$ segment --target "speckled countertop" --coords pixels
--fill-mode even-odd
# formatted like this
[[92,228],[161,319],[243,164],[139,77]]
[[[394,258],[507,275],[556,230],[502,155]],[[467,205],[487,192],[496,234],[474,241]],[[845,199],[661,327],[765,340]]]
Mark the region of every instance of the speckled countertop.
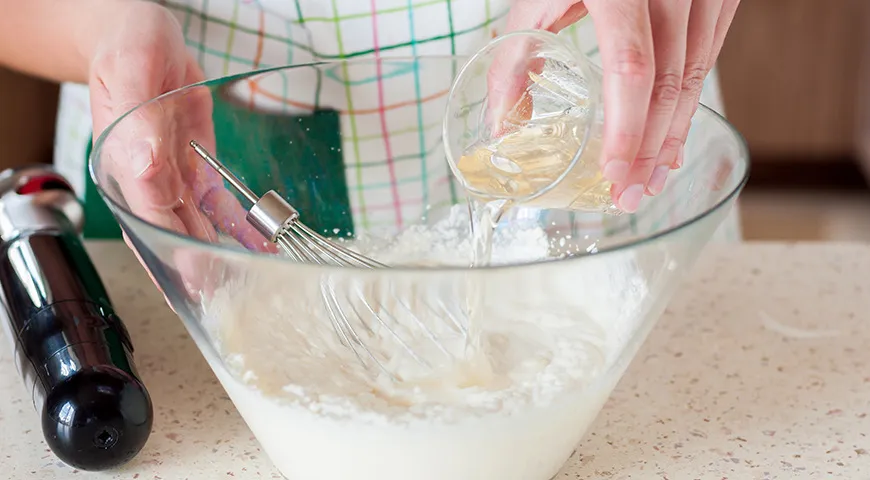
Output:
[[[750,245],[708,248],[686,289],[660,321],[573,458],[558,479],[870,479],[870,246],[822,244],[812,245]],[[91,243],[89,248],[137,347],[136,362],[154,400],[156,417],[153,435],[139,457],[121,470],[98,474],[75,471],[58,462],[43,442],[36,415],[13,366],[7,343],[0,343],[0,466],[7,480],[68,478],[193,480],[281,478],[261,450],[176,317],[121,243]]]

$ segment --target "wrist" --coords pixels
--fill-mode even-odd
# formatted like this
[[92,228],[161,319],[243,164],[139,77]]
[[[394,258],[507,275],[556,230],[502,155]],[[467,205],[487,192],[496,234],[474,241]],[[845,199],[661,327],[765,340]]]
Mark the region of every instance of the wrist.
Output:
[[[86,83],[90,77],[95,62],[109,51],[117,48],[124,39],[123,34],[125,25],[144,13],[141,11],[164,10],[161,6],[154,3],[138,0],[87,0],[87,7],[79,6],[76,13],[78,19],[73,37],[80,67],[81,82]],[[139,42],[146,39],[134,39]]]
[[60,82],[83,82],[87,80],[90,56],[100,34],[107,29],[113,18],[136,0],[80,0],[76,1],[38,0],[19,1],[13,0],[0,0],[0,64],[22,72]]

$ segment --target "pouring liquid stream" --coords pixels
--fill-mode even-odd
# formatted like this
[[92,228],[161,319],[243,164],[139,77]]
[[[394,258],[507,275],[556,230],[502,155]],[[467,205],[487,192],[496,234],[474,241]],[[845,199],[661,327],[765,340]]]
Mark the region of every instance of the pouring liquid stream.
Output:
[[[474,145],[459,161],[457,167],[471,187],[468,199],[472,238],[471,268],[486,267],[492,263],[494,236],[500,220],[513,208],[525,207],[594,211],[605,211],[610,201],[610,184],[602,179],[597,162],[600,150],[596,142],[584,142],[584,127],[575,113],[565,113],[531,122],[489,144]],[[479,296],[472,293],[483,286],[474,284],[479,276],[470,276],[468,286],[469,295],[467,306],[469,314],[469,341],[466,347],[467,370],[480,385],[492,382],[491,367],[482,351],[479,339],[482,305],[473,304]],[[582,155],[572,169],[572,164],[579,151]],[[555,182],[562,174],[566,175],[561,182]],[[542,190],[544,194],[532,196]],[[532,197],[527,201],[521,201],[525,197]]]
[[[601,150],[601,139],[592,133],[589,123],[592,117],[585,85],[561,64],[546,61],[542,73],[529,72],[529,86],[499,126],[500,136],[486,136],[466,149],[455,165],[466,186],[472,239],[471,268],[486,267],[492,263],[494,236],[500,221],[512,208],[523,207],[618,214],[610,196],[611,184],[603,178],[598,162]],[[468,296],[466,300],[470,333],[465,349],[465,362],[460,362],[470,384],[482,385],[492,380],[490,367],[480,341],[481,322],[486,314],[479,296],[475,293],[483,276],[471,274],[468,279]]]

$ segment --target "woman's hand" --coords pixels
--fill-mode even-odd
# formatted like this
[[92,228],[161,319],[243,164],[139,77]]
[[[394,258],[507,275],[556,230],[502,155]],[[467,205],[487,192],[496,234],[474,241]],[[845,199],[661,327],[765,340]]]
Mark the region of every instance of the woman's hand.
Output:
[[[697,108],[704,80],[713,67],[740,0],[517,0],[508,15],[507,30],[544,29],[555,33],[589,14],[594,21],[604,71],[603,90],[605,110],[604,143],[601,161],[604,176],[613,183],[611,194],[616,205],[628,213],[636,211],[644,194],[656,195],[662,191],[669,171],[682,165],[682,152],[693,116]],[[490,92],[510,92],[516,88],[496,83],[490,87]]]
[[[188,145],[189,140],[196,140],[213,152],[215,143],[212,119],[212,97],[207,87],[190,90],[188,94],[138,109],[115,126],[100,152],[105,171],[117,182],[131,211],[149,222],[175,232],[207,241],[216,241],[218,230],[230,234],[248,248],[268,250],[263,238],[245,220],[246,211],[224,186],[220,176],[198,158]],[[169,12],[156,4],[130,1],[120,18],[114,18],[96,43],[90,70],[89,81],[95,138],[115,120],[138,105],[166,92],[203,80],[202,72],[186,49],[180,26]],[[189,291],[200,288],[195,279],[202,277],[201,265],[189,254],[173,260]]]

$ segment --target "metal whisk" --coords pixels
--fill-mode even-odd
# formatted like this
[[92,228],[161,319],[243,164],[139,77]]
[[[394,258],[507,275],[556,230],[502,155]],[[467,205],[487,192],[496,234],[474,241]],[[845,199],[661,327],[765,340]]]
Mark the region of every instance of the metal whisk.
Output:
[[[410,295],[400,295],[390,286],[383,288],[348,284],[339,286],[333,280],[321,282],[320,289],[325,309],[335,331],[344,345],[351,348],[357,359],[367,368],[374,364],[396,382],[401,380],[396,360],[369,346],[386,338],[392,341],[415,363],[428,368],[455,360],[456,356],[448,344],[465,343],[468,339],[467,316],[457,302],[446,302],[444,288],[433,295],[422,295],[412,288]],[[189,145],[236,190],[252,204],[245,219],[271,242],[279,245],[286,254],[296,261],[323,265],[346,266],[374,269],[389,267],[374,260],[328,240],[301,222],[299,212],[272,189],[259,197],[200,144],[193,139]],[[425,345],[412,341],[414,331],[420,332],[427,341]],[[408,296],[415,297],[410,301],[406,301]]]
[[189,145],[236,190],[244,196],[252,205],[248,212],[246,220],[271,242],[278,244],[292,258],[301,262],[310,262],[323,265],[341,265],[374,268],[386,268],[382,264],[327,240],[299,220],[299,212],[272,189],[260,197],[255,194],[219,161],[197,142],[192,140]]

